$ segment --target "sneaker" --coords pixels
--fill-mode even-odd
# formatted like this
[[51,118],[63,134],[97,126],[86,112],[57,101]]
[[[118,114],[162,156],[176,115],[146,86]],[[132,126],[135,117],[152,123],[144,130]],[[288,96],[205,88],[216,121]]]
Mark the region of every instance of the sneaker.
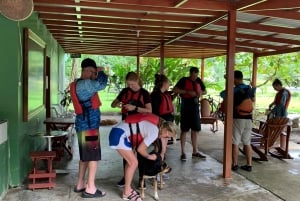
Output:
[[187,160],[186,155],[184,152],[181,156],[181,160],[184,161],[186,161]]
[[192,154],[192,158],[195,158],[206,159],[206,156],[201,154],[200,152],[197,152]]
[[[142,190],[140,189],[142,189],[141,184],[141,179],[139,182],[138,189]],[[144,185],[143,189],[146,190],[147,189],[146,186],[146,182],[144,180]]]
[[239,167],[238,165],[232,165],[232,169],[231,167],[232,171],[237,171]]
[[123,177],[117,184],[118,187],[124,187],[125,183],[125,178]]
[[250,172],[252,171],[252,166],[246,165],[240,167],[242,168],[240,169]]

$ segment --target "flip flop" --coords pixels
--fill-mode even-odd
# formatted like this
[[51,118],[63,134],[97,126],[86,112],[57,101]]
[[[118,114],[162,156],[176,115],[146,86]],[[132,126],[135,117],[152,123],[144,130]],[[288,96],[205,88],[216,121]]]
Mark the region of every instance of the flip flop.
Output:
[[79,189],[77,189],[76,185],[73,190],[76,194],[77,193],[84,192],[85,190],[85,188]]
[[106,194],[107,193],[100,191],[98,188],[94,194],[88,193],[84,191],[82,194],[82,198],[97,198],[104,197]]

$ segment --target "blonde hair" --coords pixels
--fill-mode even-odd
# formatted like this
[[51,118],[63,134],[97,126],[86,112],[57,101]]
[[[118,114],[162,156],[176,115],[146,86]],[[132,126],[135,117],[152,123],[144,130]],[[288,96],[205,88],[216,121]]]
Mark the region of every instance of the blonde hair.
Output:
[[125,79],[127,81],[134,81],[138,83],[141,88],[143,84],[138,74],[132,71],[130,72],[128,72]]
[[[166,129],[174,135],[175,136],[169,136],[171,137],[175,137],[176,135],[176,126],[173,122],[169,121],[165,121],[164,119],[160,118],[159,120],[159,124],[158,126],[160,131],[162,131],[160,130],[164,128]],[[161,133],[162,132],[159,132],[159,136]]]

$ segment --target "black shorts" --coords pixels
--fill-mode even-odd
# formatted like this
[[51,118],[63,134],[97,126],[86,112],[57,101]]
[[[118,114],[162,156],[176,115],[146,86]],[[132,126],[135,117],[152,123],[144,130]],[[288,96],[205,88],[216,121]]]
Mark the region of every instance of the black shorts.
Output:
[[78,132],[77,133],[79,148],[79,150],[80,160],[85,161],[97,161],[101,160],[101,155],[100,138],[100,134],[98,129],[93,129],[89,130]]
[[180,119],[180,123],[181,131],[186,132],[190,130],[190,129],[194,131],[199,131],[201,130],[200,117],[199,108],[199,104],[197,104],[193,102],[186,102],[182,104],[181,108]]

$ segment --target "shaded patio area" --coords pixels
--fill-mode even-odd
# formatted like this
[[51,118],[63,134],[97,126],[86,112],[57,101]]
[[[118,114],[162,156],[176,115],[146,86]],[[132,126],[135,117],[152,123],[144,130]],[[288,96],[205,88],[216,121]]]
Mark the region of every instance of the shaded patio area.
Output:
[[[183,163],[180,159],[180,143],[169,145],[167,155],[168,164],[173,168],[169,179],[165,181],[164,189],[158,192],[160,199],[164,201],[177,200],[183,201],[222,200],[258,200],[269,201],[283,200],[294,201],[298,200],[298,191],[300,184],[300,145],[296,143],[300,138],[300,129],[294,129],[291,135],[290,146],[290,153],[296,159],[290,160],[280,160],[270,157],[269,162],[253,162],[253,171],[249,173],[241,170],[233,173],[232,178],[227,180],[222,177],[223,143],[223,126],[220,121],[218,132],[214,133],[210,131],[209,125],[203,125],[203,130],[198,138],[199,149],[208,156],[206,160],[191,159],[191,146],[187,146],[187,161]],[[27,189],[27,184],[14,189],[10,189],[3,201],[29,200],[36,201],[50,200],[54,201],[59,200],[82,200],[79,194],[73,193],[73,188],[77,178],[78,162],[78,153],[77,140],[75,135],[74,140],[74,156],[72,160],[68,160],[67,157],[62,160],[65,162],[55,164],[56,168],[65,169],[70,173],[66,174],[59,174],[56,179],[56,186],[53,190],[44,189],[32,191]],[[108,147],[108,133],[111,126],[100,127],[101,136],[102,154],[103,160],[99,162],[97,177],[96,183],[98,187],[107,192],[106,196],[97,200],[109,201],[122,200],[121,197],[122,190],[116,186],[117,181],[122,177],[122,161],[119,155],[113,150]],[[147,186],[145,200],[154,200],[153,195],[153,186],[147,181]],[[244,156],[240,154],[239,163],[243,164],[245,160]],[[103,116],[103,119],[108,118],[115,118],[120,119],[120,116]],[[133,186],[137,187],[137,174]]]

